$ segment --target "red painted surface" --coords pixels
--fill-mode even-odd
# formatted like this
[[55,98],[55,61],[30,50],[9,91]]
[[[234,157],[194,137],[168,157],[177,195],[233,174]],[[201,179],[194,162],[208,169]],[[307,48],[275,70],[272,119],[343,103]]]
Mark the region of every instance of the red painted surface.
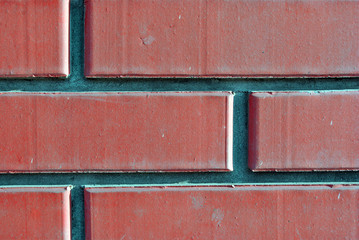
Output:
[[85,211],[86,239],[229,239],[359,239],[359,186],[344,186],[333,188],[326,186],[238,186],[234,187],[174,187],[160,188],[156,187],[138,188],[85,188]]
[[37,187],[32,188],[28,187],[15,187],[13,188],[0,188],[0,239],[43,239],[60,240],[71,239],[70,212],[70,188],[53,187],[49,188]]
[[164,0],[153,1],[145,0],[86,0],[85,37],[85,75],[89,77],[144,76],[239,76],[243,77],[250,76],[260,77],[273,76],[359,76],[359,1],[345,0],[304,0],[300,1],[282,0],[259,1],[241,0],[203,0],[199,1],[183,0],[176,1]]
[[359,91],[334,91],[330,92],[274,92],[252,93],[249,98],[249,167],[255,171],[265,171],[276,170],[280,171],[340,170],[359,170]]
[[232,128],[233,94],[229,92],[167,92],[157,93],[153,92],[131,93],[102,92],[84,93],[0,93],[0,111],[3,115],[0,119],[0,172],[82,171],[232,171]]
[[48,0],[44,1],[34,0],[2,0],[0,3],[0,14],[1,18],[0,27],[0,77],[33,77],[37,76],[46,77],[57,77],[69,75],[69,0]]

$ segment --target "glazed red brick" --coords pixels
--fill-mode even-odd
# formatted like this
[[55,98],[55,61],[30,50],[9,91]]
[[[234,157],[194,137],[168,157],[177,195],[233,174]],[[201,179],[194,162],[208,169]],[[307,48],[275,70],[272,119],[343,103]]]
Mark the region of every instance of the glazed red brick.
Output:
[[60,240],[71,239],[70,208],[70,188],[56,187],[10,187],[8,188],[0,188],[0,239],[43,239]]
[[0,119],[0,172],[80,171],[232,171],[232,128],[233,94],[229,92],[156,92],[128,93],[109,92],[75,93],[51,93],[9,92],[0,94],[0,111],[2,115]]
[[334,188],[327,186],[248,186],[216,187],[183,187],[103,188],[85,188],[85,211],[86,239],[215,239],[288,239],[288,235],[293,239],[359,239],[359,211],[358,207],[359,197],[359,186],[342,186]]
[[0,29],[0,77],[60,77],[69,75],[69,0],[2,0],[0,3],[0,14],[1,18]]
[[359,170],[359,91],[331,91],[327,92],[262,92],[252,93],[249,98],[249,167],[255,171],[300,171],[323,170]]
[[86,77],[149,76],[221,76],[225,77],[238,76],[243,77],[292,76],[359,76],[359,2],[350,0],[305,0],[301,1],[281,0],[260,1],[242,0],[204,0],[200,1],[182,0],[178,1],[162,0],[155,1],[143,0],[89,0],[84,3],[86,8],[85,27],[85,73]]

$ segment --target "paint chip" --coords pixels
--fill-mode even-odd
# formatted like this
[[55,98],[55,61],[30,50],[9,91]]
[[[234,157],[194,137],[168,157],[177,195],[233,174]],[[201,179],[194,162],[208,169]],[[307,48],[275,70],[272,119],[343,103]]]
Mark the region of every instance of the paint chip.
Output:
[[150,45],[154,42],[155,38],[153,36],[149,35],[149,36],[142,38],[140,38],[143,44],[146,45]]

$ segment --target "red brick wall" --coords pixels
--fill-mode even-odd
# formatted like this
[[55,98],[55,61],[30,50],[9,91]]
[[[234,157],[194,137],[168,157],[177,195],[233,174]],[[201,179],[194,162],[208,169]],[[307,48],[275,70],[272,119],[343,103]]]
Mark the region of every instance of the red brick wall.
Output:
[[229,1],[201,0],[197,1],[145,0],[0,0],[0,223],[0,239],[359,239],[359,184],[358,180],[359,158],[359,1],[342,1],[310,0],[296,1],[282,0],[260,1],[237,0]]

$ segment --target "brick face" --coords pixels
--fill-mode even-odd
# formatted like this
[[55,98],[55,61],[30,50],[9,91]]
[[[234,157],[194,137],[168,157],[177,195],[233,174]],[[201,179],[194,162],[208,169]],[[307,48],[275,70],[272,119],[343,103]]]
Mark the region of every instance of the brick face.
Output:
[[85,188],[85,205],[86,239],[138,239],[281,239],[359,239],[358,229],[359,219],[358,211],[359,191],[358,186],[343,186],[335,188],[328,186],[240,186],[226,187],[175,187],[159,188],[155,187],[137,188]]
[[110,0],[87,0],[86,5],[85,38],[85,75],[89,77],[140,76],[253,76],[261,77],[274,76],[359,76],[359,45],[357,39],[359,39],[359,2],[347,0],[341,1],[312,0],[296,1],[254,1],[240,0],[228,1],[222,0],[218,1],[210,0],[197,1],[183,0],[178,1],[162,0],[157,1],[139,0],[118,1]]
[[8,188],[0,188],[0,239],[34,239],[71,240],[70,218],[70,192],[69,188],[51,187],[12,187]]
[[14,1],[6,0],[0,1],[0,14],[1,18],[0,29],[0,77],[63,77],[69,75],[69,0],[48,0],[44,1],[30,0],[18,0]]
[[255,171],[298,171],[329,170],[359,170],[359,124],[359,91],[330,91],[328,92],[264,92],[252,93],[249,99],[249,167]]
[[193,92],[123,93],[99,92],[96,93],[0,93],[0,112],[5,113],[0,120],[0,141],[2,142],[0,154],[2,161],[0,172],[83,171],[207,171],[232,171],[232,127],[233,95],[229,92]]

